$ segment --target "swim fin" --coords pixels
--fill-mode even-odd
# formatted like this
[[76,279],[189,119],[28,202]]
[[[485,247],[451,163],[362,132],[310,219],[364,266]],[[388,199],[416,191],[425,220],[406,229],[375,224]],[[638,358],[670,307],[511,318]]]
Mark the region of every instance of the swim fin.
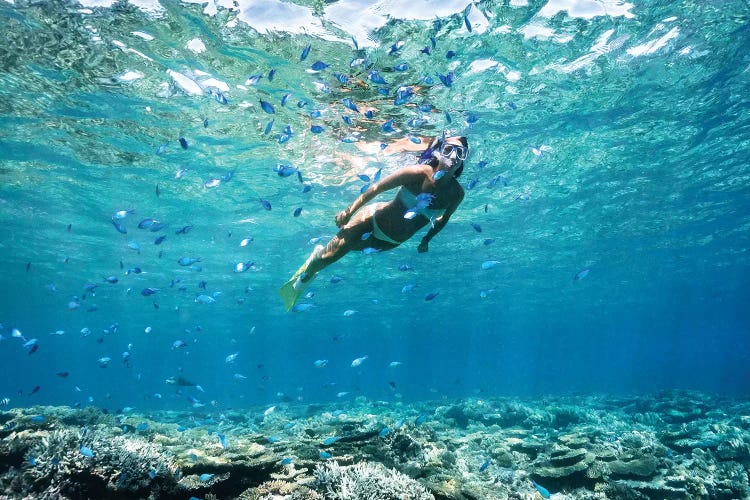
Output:
[[321,245],[317,245],[306,261],[284,285],[279,289],[279,293],[284,303],[287,313],[295,304],[304,291],[307,286],[312,280],[314,276],[309,280],[305,282],[301,281],[300,276],[305,273],[311,262],[322,255],[325,247]]

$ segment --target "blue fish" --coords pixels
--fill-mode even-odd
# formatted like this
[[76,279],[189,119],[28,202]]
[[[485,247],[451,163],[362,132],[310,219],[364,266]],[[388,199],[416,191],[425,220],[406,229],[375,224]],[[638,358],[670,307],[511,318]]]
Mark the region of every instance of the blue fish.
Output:
[[142,289],[141,294],[144,296],[150,296],[155,294],[160,290],[157,288],[149,287]]
[[446,57],[447,59],[451,59],[451,58],[455,57],[456,53],[456,52],[452,50],[448,50],[446,53]]
[[379,84],[386,85],[387,83],[383,77],[382,77],[378,71],[373,69],[369,73],[367,78],[374,83]]
[[348,125],[352,126],[353,124],[352,118],[346,115],[343,115],[342,118],[343,121]]
[[117,220],[113,219],[111,221],[117,231],[123,234],[127,234],[127,230],[124,225],[120,223]]
[[329,65],[321,61],[316,61],[311,67],[312,70],[316,71],[320,71],[328,67],[329,67]]
[[267,440],[270,444],[274,444],[279,442],[283,439],[281,437],[277,436],[269,436],[267,439]]
[[390,430],[388,427],[384,427],[379,433],[378,435],[382,438],[387,436],[390,432]]
[[285,106],[287,101],[288,101],[289,97],[291,97],[291,93],[287,93],[282,96],[281,101],[280,101],[282,106]]
[[479,233],[483,232],[482,231],[482,227],[479,224],[471,222],[470,224],[475,231]]
[[318,125],[312,125],[310,129],[311,132],[317,134],[321,133],[325,130],[324,129],[322,126]]
[[373,119],[375,115],[373,110],[371,109],[369,109],[365,111],[364,116],[368,119]]
[[278,164],[272,169],[277,173],[278,176],[283,177],[288,177],[296,173],[298,169],[290,165]]
[[393,120],[391,119],[392,120],[387,120],[381,127],[381,131],[384,132],[389,133],[394,131],[393,124]]
[[274,118],[267,123],[267,124],[264,130],[264,134],[267,135],[269,134],[272,129],[273,124],[274,122]]
[[149,475],[148,473],[150,479],[154,479],[155,478],[157,474],[155,470],[154,471],[153,469],[149,471]]
[[392,68],[396,71],[400,71],[399,72],[408,70],[409,67],[407,63],[401,63],[396,65]]
[[187,141],[184,137],[180,137],[179,140],[179,142],[182,148],[184,149],[188,149],[189,146]]
[[340,73],[334,72],[334,76],[339,82],[343,84],[347,84],[349,81],[349,77],[346,75]]
[[155,245],[160,245],[166,239],[166,235],[162,235],[158,237],[157,237],[154,242]]
[[341,438],[339,437],[336,436],[327,438],[323,441],[323,445],[325,446],[329,446],[333,444]]
[[332,458],[332,454],[328,452],[324,451],[320,451],[319,456],[322,459],[326,460]]
[[487,458],[481,465],[479,469],[479,472],[484,472],[489,466],[491,462],[490,458]]
[[214,474],[204,473],[199,476],[199,480],[202,482],[206,482],[211,480],[214,476]]
[[302,207],[298,207],[294,210],[293,215],[295,217],[299,217],[302,211]]
[[268,77],[269,82],[273,81],[274,77],[275,77],[276,71],[275,69],[271,69],[268,74],[267,79]]
[[293,459],[288,457],[284,458],[283,458],[280,463],[283,465],[288,465],[292,463],[293,461]]
[[420,425],[426,422],[428,418],[428,415],[424,414],[420,415],[415,419],[414,425]]
[[439,294],[439,292],[433,292],[426,295],[424,300],[427,301],[431,301],[435,299]]
[[29,456],[28,461],[31,466],[36,466],[36,458],[33,456]]
[[34,423],[44,423],[46,422],[46,418],[42,415],[38,415],[31,417],[31,421]]
[[577,273],[575,275],[573,279],[576,280],[581,280],[585,278],[589,274],[590,270],[589,268],[584,268],[586,269],[583,269]]
[[260,99],[260,103],[262,110],[269,114],[274,114],[275,112],[274,106],[268,102]]
[[302,108],[306,106],[307,104],[307,102],[302,100],[299,100],[297,103],[297,107],[300,108]]
[[443,84],[447,87],[451,87],[454,81],[455,77],[455,73],[452,71],[445,75],[439,74],[437,75]]
[[193,264],[201,261],[201,259],[199,258],[187,257],[181,257],[177,262],[179,265],[187,267]]
[[227,448],[228,446],[228,444],[225,435],[221,433],[217,433],[217,435],[219,439],[220,444],[222,447],[223,448]]
[[262,77],[262,75],[260,74],[253,74],[255,75],[250,75],[247,79],[245,83],[245,85],[252,86],[257,84]]
[[472,28],[470,20],[468,18],[468,13],[470,12],[471,8],[471,4],[469,4],[464,12],[464,14],[463,19],[466,27],[469,32],[472,32]]
[[549,491],[545,488],[538,484],[533,480],[531,480],[532,484],[537,490],[543,498],[547,499],[551,496]]
[[91,458],[95,457],[95,453],[88,447],[81,445],[79,449],[79,452],[86,457]]
[[272,208],[271,203],[267,200],[261,198],[260,200],[259,200],[263,208],[268,211],[272,210]]
[[175,230],[175,234],[186,234],[194,227],[191,225],[187,225],[189,226],[183,226],[182,228]]
[[342,99],[342,102],[346,108],[347,108],[358,113],[359,113],[359,110],[355,103],[349,98],[346,98]]
[[420,51],[420,53],[423,53],[429,56],[430,54],[431,56],[431,47],[429,46],[424,46]]
[[300,61],[304,61],[308,56],[311,49],[311,45],[307,45],[303,50],[300,57]]

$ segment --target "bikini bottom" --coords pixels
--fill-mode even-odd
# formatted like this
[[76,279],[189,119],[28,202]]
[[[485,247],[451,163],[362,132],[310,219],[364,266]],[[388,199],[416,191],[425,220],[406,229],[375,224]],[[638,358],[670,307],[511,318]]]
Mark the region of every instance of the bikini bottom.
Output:
[[375,215],[378,207],[377,203],[370,206],[370,214],[372,219],[372,223],[373,227],[372,236],[379,240],[395,245],[400,245],[402,242],[397,241],[386,235],[378,225]]

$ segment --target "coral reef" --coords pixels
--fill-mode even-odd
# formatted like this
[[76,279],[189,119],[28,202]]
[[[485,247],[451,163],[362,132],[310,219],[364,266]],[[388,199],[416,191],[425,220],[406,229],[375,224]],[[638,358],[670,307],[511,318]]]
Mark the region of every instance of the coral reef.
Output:
[[239,498],[248,500],[393,499],[427,499],[450,500],[539,498],[535,483],[551,492],[551,498],[618,499],[750,498],[750,402],[721,399],[700,393],[668,392],[652,396],[628,397],[547,398],[542,401],[503,398],[414,404],[373,402],[360,398],[346,406],[278,404],[272,412],[265,408],[206,412],[108,413],[95,408],[41,407],[11,409],[0,413],[0,494],[3,498]]

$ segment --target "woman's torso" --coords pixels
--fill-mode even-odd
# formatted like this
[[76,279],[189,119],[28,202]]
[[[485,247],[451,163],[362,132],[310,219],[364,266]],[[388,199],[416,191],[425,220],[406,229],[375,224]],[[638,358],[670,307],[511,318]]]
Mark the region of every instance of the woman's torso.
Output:
[[[421,228],[428,224],[430,220],[426,214],[437,215],[452,205],[461,195],[462,188],[455,178],[440,182],[433,180],[432,176],[434,172],[430,166],[424,164],[424,174],[420,181],[404,185],[399,189],[408,191],[412,196],[397,195],[392,200],[379,207],[375,215],[379,227],[389,236],[398,241],[404,241],[408,239]],[[415,214],[404,217],[415,206],[408,206],[404,203],[404,199],[411,200],[423,193],[431,197],[427,210],[417,210]]]

